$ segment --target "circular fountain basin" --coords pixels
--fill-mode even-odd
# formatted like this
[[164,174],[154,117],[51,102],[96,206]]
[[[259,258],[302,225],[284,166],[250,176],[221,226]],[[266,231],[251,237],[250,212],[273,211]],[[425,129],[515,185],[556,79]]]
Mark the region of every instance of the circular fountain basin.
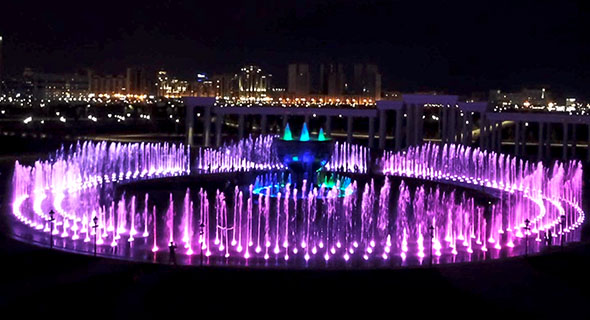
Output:
[[[213,168],[211,161],[223,160],[224,164],[218,172],[202,172],[190,175],[188,150],[183,146],[130,144],[85,143],[68,151],[62,150],[53,161],[39,161],[32,167],[16,163],[11,188],[11,224],[13,237],[45,245],[51,240],[54,248],[89,254],[96,239],[98,255],[116,258],[167,263],[169,242],[177,243],[179,263],[258,267],[308,268],[387,268],[422,264],[430,258],[435,263],[466,262],[506,257],[541,251],[547,246],[543,240],[549,233],[554,235],[554,244],[576,240],[585,215],[581,208],[581,167],[575,164],[561,167],[557,165],[549,171],[533,166],[509,167],[504,173],[503,157],[456,148],[440,150],[434,145],[398,154],[386,154],[377,162],[365,161],[368,152],[361,147],[335,146],[338,162],[329,167],[345,178],[313,180],[321,166],[330,160],[330,142],[284,141],[265,139],[262,143],[252,140],[203,156],[202,165]],[[280,163],[271,151],[283,158],[311,153],[308,158],[290,162],[280,179],[272,175]],[[348,164],[355,162],[363,168],[381,167],[380,171],[360,172]],[[285,178],[285,173],[296,175],[300,173],[314,173],[309,179]],[[50,210],[55,211],[55,219],[50,221]]]

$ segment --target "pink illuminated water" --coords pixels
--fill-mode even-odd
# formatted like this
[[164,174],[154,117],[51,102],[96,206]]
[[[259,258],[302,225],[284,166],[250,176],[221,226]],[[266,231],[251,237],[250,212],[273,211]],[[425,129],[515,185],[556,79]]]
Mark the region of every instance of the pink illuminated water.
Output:
[[[170,242],[183,243],[183,255],[201,254],[224,259],[300,261],[320,260],[324,262],[399,258],[403,260],[426,258],[431,244],[435,256],[483,256],[497,254],[501,250],[521,247],[525,237],[525,219],[530,221],[529,239],[538,244],[549,230],[557,237],[563,232],[570,234],[580,226],[585,217],[582,209],[582,170],[580,162],[556,163],[549,167],[503,155],[463,146],[427,144],[396,153],[387,152],[373,164],[367,148],[348,144],[336,144],[327,167],[331,171],[369,173],[374,166],[378,167],[376,178],[350,182],[342,187],[340,179],[332,186],[305,181],[282,184],[275,198],[269,187],[256,194],[253,185],[236,185],[224,190],[201,188],[196,192],[186,188],[181,195],[169,191],[163,204],[160,200],[149,213],[148,194],[123,194],[115,198],[115,184],[188,174],[190,170],[189,149],[182,145],[167,144],[83,142],[67,150],[61,149],[50,160],[38,161],[30,167],[16,162],[12,184],[13,205],[12,212],[16,219],[36,232],[50,233],[47,211],[56,211],[54,234],[78,242],[91,242],[94,234],[93,217],[98,219],[97,244],[102,247],[136,246],[155,253]],[[269,137],[249,139],[217,149],[199,149],[196,166],[205,173],[279,169],[283,166],[274,158]],[[483,192],[485,201],[474,198],[473,189]],[[561,216],[565,217],[565,229],[561,227]]]

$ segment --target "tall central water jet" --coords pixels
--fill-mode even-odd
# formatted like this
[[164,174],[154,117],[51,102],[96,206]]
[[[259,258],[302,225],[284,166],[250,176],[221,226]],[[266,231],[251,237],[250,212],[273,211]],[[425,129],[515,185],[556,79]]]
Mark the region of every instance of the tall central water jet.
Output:
[[285,128],[283,136],[283,140],[288,141],[292,141],[293,139],[292,133],[290,128],[289,123],[287,123]]
[[318,141],[325,141],[329,140],[324,133],[324,132],[323,128],[320,128],[318,136]]
[[310,137],[307,126],[307,123],[304,122],[300,137],[300,141],[310,141]]

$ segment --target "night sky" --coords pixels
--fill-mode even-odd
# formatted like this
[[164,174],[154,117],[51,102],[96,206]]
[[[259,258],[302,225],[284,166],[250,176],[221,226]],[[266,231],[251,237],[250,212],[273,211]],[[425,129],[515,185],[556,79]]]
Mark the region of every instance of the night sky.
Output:
[[108,73],[123,73],[126,66],[143,66],[150,70],[164,68],[173,74],[187,78],[203,71],[212,73],[234,71],[244,63],[254,63],[271,72],[279,85],[285,85],[287,64],[295,61],[310,62],[332,61],[351,62],[375,62],[381,67],[385,88],[404,91],[425,90],[441,90],[459,94],[496,88],[517,89],[521,87],[546,85],[563,94],[590,95],[590,31],[588,8],[582,6],[582,1],[376,1],[234,1],[117,1],[4,1],[1,6],[0,33],[4,38],[4,57],[6,73],[18,76],[26,66],[45,72],[72,72],[86,68]]

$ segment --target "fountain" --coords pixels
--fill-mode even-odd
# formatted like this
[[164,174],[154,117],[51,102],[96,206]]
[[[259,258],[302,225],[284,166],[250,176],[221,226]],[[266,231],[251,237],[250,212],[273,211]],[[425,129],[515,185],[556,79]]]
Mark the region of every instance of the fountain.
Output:
[[[294,139],[287,123],[282,140],[274,136],[251,137],[218,149],[198,148],[191,166],[189,147],[180,144],[80,142],[68,148],[62,148],[45,160],[26,165],[16,162],[11,186],[13,234],[20,238],[34,237],[46,242],[52,230],[48,213],[51,209],[56,213],[53,231],[62,241],[52,243],[56,249],[91,252],[95,234],[100,254],[118,257],[165,261],[166,252],[158,250],[172,242],[182,244],[181,263],[192,264],[191,255],[202,254],[208,264],[295,268],[390,267],[422,264],[431,256],[435,263],[467,262],[523,254],[526,238],[531,251],[539,251],[546,245],[542,240],[551,231],[557,243],[576,240],[585,215],[582,209],[582,166],[577,160],[548,166],[466,146],[426,144],[399,152],[386,151],[378,159],[372,159],[370,150],[358,145],[328,141],[320,128],[317,139],[310,138],[306,123],[298,140]],[[247,173],[241,183],[222,188],[229,175]],[[148,181],[157,182],[146,190],[135,186]],[[100,227],[92,228],[94,216]],[[528,219],[530,230],[524,228]]]
[[[304,179],[315,183],[315,178],[313,173],[321,169],[328,161],[331,155],[332,143],[324,136],[322,130],[322,139],[311,139],[307,128],[307,124],[304,122],[299,140],[287,139],[275,139],[271,148],[276,152],[278,159],[281,159],[284,167],[288,168],[292,175],[293,180],[295,184],[300,185]],[[291,132],[287,123],[284,136]]]

